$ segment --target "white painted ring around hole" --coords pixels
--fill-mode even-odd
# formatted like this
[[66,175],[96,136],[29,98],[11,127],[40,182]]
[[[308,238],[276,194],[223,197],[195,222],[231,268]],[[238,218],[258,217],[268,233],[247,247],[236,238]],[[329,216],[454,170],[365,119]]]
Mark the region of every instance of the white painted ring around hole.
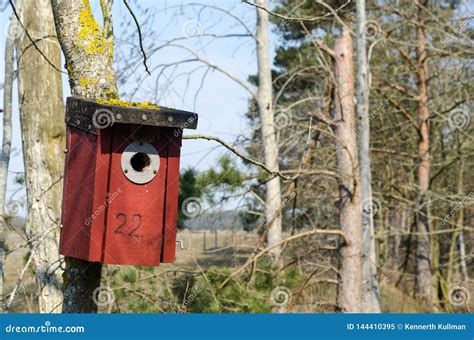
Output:
[[159,153],[153,145],[143,142],[135,142],[128,145],[123,152],[121,158],[121,163],[122,171],[129,181],[138,184],[145,184],[154,179],[158,172],[160,167],[160,160]]

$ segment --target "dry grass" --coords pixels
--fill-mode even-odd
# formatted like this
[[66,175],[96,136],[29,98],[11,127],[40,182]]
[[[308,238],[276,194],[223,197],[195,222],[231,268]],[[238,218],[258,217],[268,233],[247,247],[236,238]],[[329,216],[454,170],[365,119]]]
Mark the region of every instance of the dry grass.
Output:
[[[131,271],[135,271],[143,282],[143,291],[156,296],[164,293],[171,280],[184,272],[195,272],[204,271],[214,266],[224,268],[235,269],[242,265],[252,253],[256,251],[259,240],[258,235],[242,231],[218,230],[201,230],[195,231],[185,230],[178,232],[177,239],[182,241],[184,250],[177,243],[176,262],[172,264],[163,264],[158,267],[137,267],[110,265],[105,267],[103,271],[103,284],[114,282],[127,287],[127,283],[121,281],[125,274]],[[293,244],[285,250],[297,257],[306,258],[301,262],[296,262],[301,273],[305,277],[309,277],[313,269],[318,272],[301,291],[295,291],[294,294],[298,294],[289,312],[333,312],[335,299],[335,284],[325,280],[335,278],[335,272],[330,268],[335,262],[331,260],[333,252],[307,252],[308,246],[309,240]],[[427,313],[429,309],[413,297],[405,293],[407,287],[400,289],[394,286],[398,276],[394,274],[386,279],[384,284],[379,287],[382,299],[382,308],[384,313]],[[15,312],[37,312],[37,305],[35,301],[35,293],[36,287],[33,273],[30,269],[25,276],[10,311]],[[5,277],[4,292],[9,293],[16,283],[19,274],[25,263],[29,249],[25,247],[10,253],[7,257],[5,265]],[[22,230],[10,230],[7,236],[7,245],[10,250],[25,242],[21,236]],[[466,312],[474,309],[472,298],[469,306],[451,307],[451,312]],[[147,277],[158,278],[158,283],[151,285],[147,284]],[[113,309],[101,308],[101,312],[107,312]],[[323,244],[315,243],[311,247],[316,248]]]

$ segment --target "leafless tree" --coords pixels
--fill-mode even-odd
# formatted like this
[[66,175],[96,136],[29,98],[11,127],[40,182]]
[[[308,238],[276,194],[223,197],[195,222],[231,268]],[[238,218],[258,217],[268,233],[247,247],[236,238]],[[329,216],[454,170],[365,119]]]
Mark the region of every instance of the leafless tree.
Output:
[[369,84],[368,80],[369,68],[367,61],[366,40],[366,27],[365,0],[356,0],[357,30],[357,97],[358,135],[360,174],[361,197],[362,207],[362,238],[363,260],[363,273],[362,312],[377,313],[381,311],[377,279],[377,261],[375,244],[374,225],[373,215],[374,211],[372,194],[370,152],[370,131],[369,108]]
[[[44,313],[59,312],[62,301],[62,270],[58,247],[61,202],[64,140],[62,86],[61,75],[58,71],[61,59],[59,45],[55,37],[51,7],[48,1],[18,0],[20,10],[14,10],[19,17],[20,31],[17,47],[18,81],[18,90],[27,193],[27,202],[28,208],[26,226],[27,236],[36,240],[31,242],[31,248],[34,253],[33,262],[38,285],[39,310]],[[38,240],[37,235],[45,235]]]
[[[8,182],[8,168],[9,164],[12,138],[12,113],[13,91],[14,69],[14,55],[15,33],[14,17],[12,17],[10,23],[6,39],[5,50],[5,72],[3,108],[3,130],[2,153],[0,161],[0,207],[1,211],[0,224],[0,296],[2,302],[4,294],[3,290],[4,274],[5,252],[6,222],[6,213],[5,209],[7,182]],[[0,309],[3,311],[3,301]]]
[[[72,94],[83,98],[94,99],[118,98],[118,93],[115,74],[113,67],[113,49],[114,41],[111,12],[113,0],[101,1],[103,20],[103,28],[98,24],[92,13],[89,1],[51,0],[57,35],[66,60],[66,68],[68,72],[70,85]],[[68,313],[88,313],[97,311],[97,306],[94,302],[93,295],[95,289],[100,286],[101,270],[101,264],[73,258],[66,258],[65,281],[63,312]]]

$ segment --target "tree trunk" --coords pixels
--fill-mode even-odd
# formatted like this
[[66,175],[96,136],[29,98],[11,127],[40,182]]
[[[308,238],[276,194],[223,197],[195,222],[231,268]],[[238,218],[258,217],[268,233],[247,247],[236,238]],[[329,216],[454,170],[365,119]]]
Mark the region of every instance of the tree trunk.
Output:
[[405,219],[406,211],[402,208],[396,207],[392,211],[389,218],[389,227],[388,231],[389,235],[387,238],[387,263],[389,270],[393,271],[397,271],[399,267],[400,259],[400,254],[399,249],[401,241],[401,235],[405,230]]
[[64,139],[65,138],[61,75],[47,61],[59,68],[61,61],[60,49],[56,40],[51,38],[55,33],[51,8],[47,1],[21,0],[17,2],[21,9],[18,13],[21,21],[43,56],[32,45],[30,38],[22,33],[18,40],[18,78],[20,114],[25,173],[26,178],[28,211],[26,225],[28,237],[39,237],[43,239],[32,243],[32,249],[37,249],[34,258],[35,270],[38,286],[39,311],[43,313],[60,312],[62,300],[60,257],[58,247],[62,183]]
[[[90,99],[103,99],[118,98],[118,93],[115,73],[113,69],[113,36],[111,14],[112,0],[105,0],[101,1],[102,14],[104,19],[103,28],[99,26],[92,13],[88,0],[51,0],[57,33],[65,58],[72,95]],[[97,306],[94,302],[93,296],[100,284],[101,263],[94,263],[78,259],[66,258],[63,313],[89,313],[97,311]]]
[[[3,292],[4,271],[5,253],[6,223],[5,208],[7,183],[8,179],[8,169],[10,158],[12,135],[12,103],[13,89],[14,65],[15,23],[16,19],[12,15],[7,35],[5,47],[5,73],[4,88],[3,111],[3,131],[2,152],[0,162],[0,207],[1,211],[0,224],[0,297],[3,302]],[[3,313],[3,304],[2,302],[0,309]]]
[[420,136],[418,146],[419,163],[417,168],[418,194],[417,227],[416,268],[416,294],[423,299],[430,305],[433,305],[433,296],[432,273],[430,255],[430,235],[429,208],[430,204],[428,195],[430,178],[430,154],[429,123],[430,113],[428,107],[428,102],[427,81],[428,81],[426,56],[426,35],[424,26],[426,11],[427,0],[417,1],[418,7],[418,24],[416,29],[417,37],[417,41],[416,52],[418,65],[417,70],[419,97],[418,108],[419,122],[419,132]]
[[362,211],[362,248],[363,254],[362,263],[363,287],[362,296],[363,302],[361,312],[372,313],[380,313],[381,310],[377,279],[377,264],[374,231],[373,207],[371,181],[370,140],[369,103],[368,68],[366,51],[365,4],[365,0],[356,0],[357,20],[357,110],[358,122],[359,144],[360,183],[361,189]]
[[[269,49],[269,16],[267,12],[261,9],[257,8],[257,27],[256,34],[257,38],[258,84],[257,101],[261,122],[262,138],[264,150],[265,165],[273,171],[279,171],[278,154],[278,148],[275,134],[273,104],[272,83],[271,67]],[[265,214],[268,231],[267,237],[268,247],[280,242],[282,233],[281,198],[280,178],[275,176],[266,183]],[[281,247],[274,247],[270,253],[275,262],[278,263]],[[256,4],[266,9],[268,5],[268,0],[257,0]]]
[[[459,258],[459,263],[456,269],[459,270],[461,285],[468,285],[469,281],[468,271],[467,270],[466,255],[464,237],[464,202],[465,199],[464,194],[464,178],[465,162],[462,157],[461,144],[458,140],[458,156],[460,157],[459,166],[459,170],[457,184],[457,193],[458,197],[462,199],[462,203],[460,203],[459,208],[458,216],[455,229],[454,236],[454,248],[457,250]],[[454,267],[453,260],[450,256],[448,270],[449,271]],[[452,284],[452,281],[448,280],[448,284]],[[450,276],[453,277],[454,275]]]
[[464,209],[464,182],[465,162],[463,158],[462,151],[462,145],[459,139],[459,132],[458,134],[458,156],[460,160],[458,179],[458,188],[457,192],[459,197],[463,197],[463,202],[460,208],[457,224],[457,228],[459,231],[458,240],[459,262],[460,260],[459,267],[461,278],[461,284],[467,286],[469,283],[469,276],[467,268],[466,255],[466,250],[464,238],[464,216],[465,218]]
[[333,127],[336,143],[336,165],[339,178],[339,215],[340,227],[346,236],[348,242],[343,245],[341,251],[341,264],[339,272],[337,295],[337,307],[339,311],[346,313],[356,313],[360,311],[362,287],[361,238],[361,208],[358,166],[358,157],[356,135],[354,99],[354,71],[352,38],[349,29],[344,26],[340,37],[336,38],[334,52],[335,66],[334,73],[335,77],[334,106],[332,113]]
[[[461,283],[464,285],[468,285],[469,281],[466,259],[465,243],[464,238],[464,231],[460,229],[459,233],[458,238],[460,265]],[[460,227],[463,227],[463,223],[461,219],[462,218],[464,218],[464,214],[462,213],[458,221]]]

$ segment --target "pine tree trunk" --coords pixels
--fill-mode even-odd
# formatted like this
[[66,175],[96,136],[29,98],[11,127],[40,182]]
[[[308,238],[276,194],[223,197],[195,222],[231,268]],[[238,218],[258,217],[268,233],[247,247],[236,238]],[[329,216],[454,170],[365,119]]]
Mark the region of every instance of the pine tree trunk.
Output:
[[361,312],[372,313],[380,313],[380,298],[378,290],[377,275],[377,263],[374,230],[373,207],[373,201],[371,183],[370,138],[369,105],[368,68],[366,51],[365,8],[365,0],[356,0],[357,20],[357,113],[358,117],[360,177],[362,208],[362,243],[363,259],[362,273],[363,277],[362,308]]
[[332,116],[336,147],[336,163],[339,180],[339,217],[340,227],[347,237],[347,243],[343,244],[341,251],[341,262],[339,273],[337,295],[337,307],[340,312],[349,313],[355,313],[360,312],[362,288],[361,209],[357,143],[356,136],[354,97],[354,80],[353,47],[351,33],[347,27],[343,27],[341,36],[336,39],[334,51],[335,65],[334,73],[335,77],[334,104]]
[[[279,171],[278,154],[278,148],[275,134],[273,104],[271,65],[269,50],[269,16],[266,11],[257,8],[257,32],[256,30],[257,42],[258,78],[259,82],[258,86],[257,101],[261,121],[262,139],[264,150],[265,165],[270,169],[274,171]],[[268,247],[280,242],[282,232],[281,201],[281,193],[280,178],[277,175],[266,183],[265,214],[268,231],[267,237]],[[274,260],[278,262],[279,256],[281,251],[281,247],[274,247],[270,253]],[[268,0],[257,0],[256,5],[267,8],[268,4]]]
[[433,305],[433,293],[432,274],[430,252],[430,232],[429,211],[430,204],[428,195],[430,178],[430,148],[429,123],[430,113],[428,107],[428,97],[427,86],[428,76],[427,72],[426,35],[424,27],[426,11],[427,0],[417,1],[418,7],[418,22],[416,31],[417,37],[417,41],[416,52],[418,65],[417,70],[419,97],[418,108],[419,122],[419,132],[420,136],[418,146],[418,150],[419,162],[417,170],[418,192],[417,233],[416,262],[416,294],[430,305]]
[[[88,0],[51,0],[57,33],[65,58],[72,95],[90,99],[97,99],[118,98],[118,93],[115,73],[113,69],[113,36],[111,14],[112,0],[105,0],[101,1],[102,14],[104,19],[103,28],[98,24],[93,15]],[[101,264],[72,258],[66,258],[63,313],[89,313],[97,311],[97,306],[94,302],[93,296],[100,284]]]
[[47,1],[19,0],[19,17],[32,39],[36,41],[37,48],[42,52],[43,56],[31,44],[31,39],[23,33],[18,40],[18,78],[20,113],[28,208],[26,228],[29,237],[44,238],[40,241],[33,242],[35,272],[38,284],[39,311],[43,313],[60,312],[63,295],[58,241],[60,224],[64,139],[64,113],[61,74],[48,64],[48,61],[57,67],[61,64],[60,48],[56,39],[52,38],[55,34],[51,7]]

